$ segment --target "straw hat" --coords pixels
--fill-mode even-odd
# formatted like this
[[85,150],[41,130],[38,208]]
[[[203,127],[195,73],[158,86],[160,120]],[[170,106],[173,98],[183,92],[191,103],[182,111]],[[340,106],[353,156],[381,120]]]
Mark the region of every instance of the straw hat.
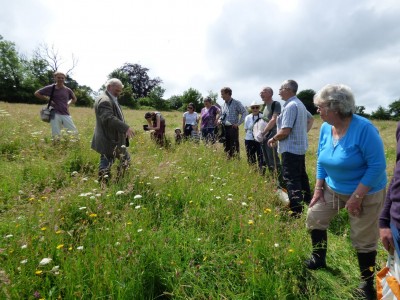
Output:
[[264,103],[260,103],[257,101],[253,101],[250,105],[250,107],[255,106],[260,106],[260,108],[263,104]]

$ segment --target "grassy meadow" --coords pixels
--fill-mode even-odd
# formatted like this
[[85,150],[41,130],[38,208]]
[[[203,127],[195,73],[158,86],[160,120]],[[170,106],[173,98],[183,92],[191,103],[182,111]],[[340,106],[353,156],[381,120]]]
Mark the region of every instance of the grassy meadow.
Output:
[[[129,148],[133,163],[124,178],[104,188],[96,182],[99,155],[89,148],[95,122],[94,111],[89,108],[71,108],[71,113],[79,132],[79,139],[65,137],[56,145],[52,144],[50,126],[39,119],[40,105],[0,103],[0,299],[352,299],[351,292],[358,284],[359,274],[357,260],[350,243],[346,212],[341,212],[332,225],[329,234],[327,263],[330,267],[324,270],[308,271],[303,266],[303,261],[310,254],[311,242],[305,228],[305,217],[293,220],[274,194],[274,179],[267,174],[264,178],[247,165],[243,141],[241,141],[241,160],[226,161],[221,144],[210,146],[188,142],[176,146],[173,141],[173,130],[182,124],[182,112],[163,112],[167,122],[167,135],[172,142],[168,149],[160,149],[150,139],[148,132],[142,131],[144,111],[124,110],[126,121],[138,131]],[[375,122],[384,140],[388,163],[388,173],[391,177],[395,159],[395,121]],[[310,133],[310,146],[307,156],[308,173],[313,187],[315,179],[315,154],[321,121],[317,117]],[[381,246],[378,263],[382,265],[386,257]]]

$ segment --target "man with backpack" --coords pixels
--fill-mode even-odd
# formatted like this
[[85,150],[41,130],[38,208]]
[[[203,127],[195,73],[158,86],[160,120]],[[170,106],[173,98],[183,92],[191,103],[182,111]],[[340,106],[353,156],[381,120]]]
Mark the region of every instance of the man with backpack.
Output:
[[265,167],[268,168],[269,172],[278,176],[279,185],[284,188],[286,187],[283,180],[282,175],[282,171],[280,159],[278,155],[276,147],[268,147],[267,143],[268,139],[275,135],[277,132],[277,126],[276,124],[277,118],[281,112],[281,104],[277,101],[272,100],[273,92],[272,88],[268,87],[264,87],[260,92],[260,96],[264,103],[263,117],[267,123],[263,133],[265,137],[264,141],[261,144]]

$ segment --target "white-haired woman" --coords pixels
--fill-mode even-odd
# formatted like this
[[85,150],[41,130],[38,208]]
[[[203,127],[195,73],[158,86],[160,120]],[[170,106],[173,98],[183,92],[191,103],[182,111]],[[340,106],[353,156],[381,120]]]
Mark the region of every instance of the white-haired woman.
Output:
[[354,97],[349,87],[342,85],[326,85],[314,96],[314,102],[323,121],[320,131],[318,150],[316,184],[313,197],[309,206],[306,223],[311,235],[313,250],[311,257],[306,263],[308,269],[318,269],[326,266],[327,239],[327,230],[330,222],[340,209],[344,208],[348,210],[351,231],[350,238],[357,253],[362,282],[356,291],[357,296],[363,299],[375,299],[376,292],[374,286],[374,271],[377,245],[379,237],[378,222],[379,216],[385,197],[385,189],[387,181],[386,170],[386,163],[383,144],[378,131],[370,121],[355,114],[355,104]]

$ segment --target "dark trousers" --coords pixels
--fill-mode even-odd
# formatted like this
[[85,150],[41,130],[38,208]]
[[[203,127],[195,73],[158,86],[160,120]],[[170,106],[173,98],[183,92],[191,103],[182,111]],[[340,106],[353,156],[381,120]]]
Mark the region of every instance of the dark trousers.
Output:
[[226,139],[224,143],[224,150],[227,154],[229,159],[236,156],[239,157],[239,129],[232,126],[225,126],[225,133]]
[[283,178],[286,183],[289,198],[290,202],[290,209],[296,216],[302,213],[303,208],[302,204],[304,203],[309,204],[311,200],[311,194],[308,176],[306,172],[305,159],[305,155],[298,155],[287,152],[283,152],[282,155],[282,164]]
[[252,165],[256,164],[258,161],[258,165],[260,172],[263,172],[263,164],[264,166],[261,145],[259,142],[252,140],[245,140],[245,145],[248,163]]

